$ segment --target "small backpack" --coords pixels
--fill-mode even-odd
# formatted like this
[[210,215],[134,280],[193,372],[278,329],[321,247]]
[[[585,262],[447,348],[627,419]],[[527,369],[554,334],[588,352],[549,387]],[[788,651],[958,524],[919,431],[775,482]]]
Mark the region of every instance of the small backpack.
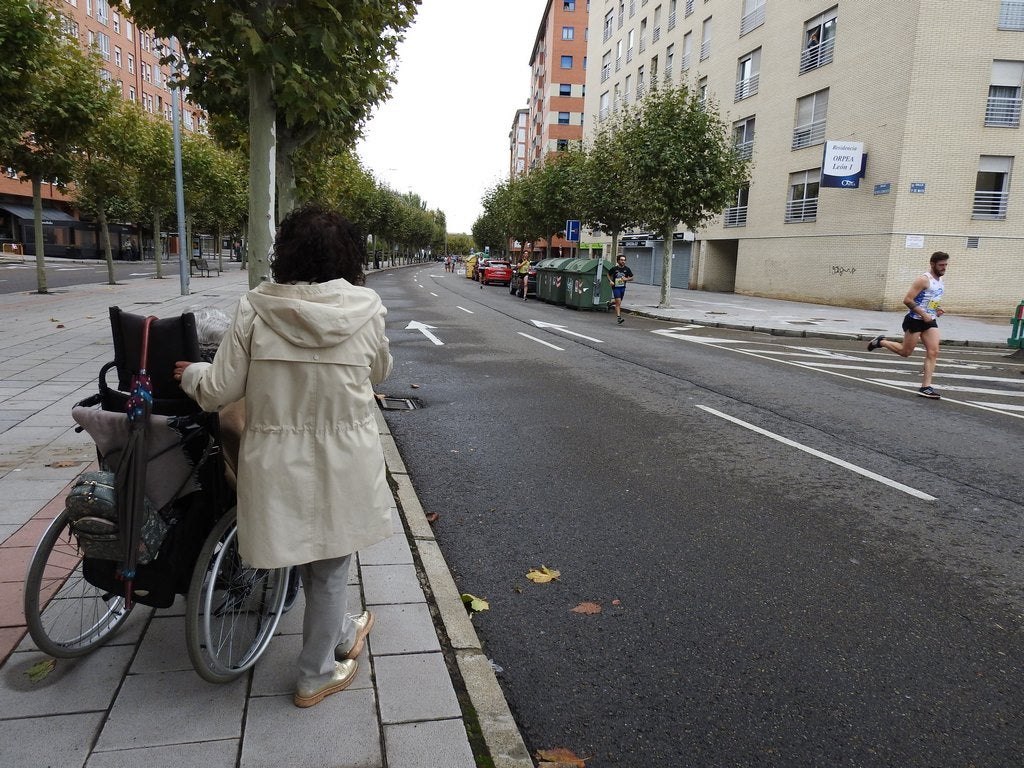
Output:
[[[117,509],[117,495],[115,473],[108,471],[93,471],[82,474],[70,490],[66,500],[70,527],[86,557],[121,561],[124,557],[124,549]],[[147,564],[157,557],[162,543],[171,526],[146,497],[144,504],[144,517],[138,552],[138,564]]]

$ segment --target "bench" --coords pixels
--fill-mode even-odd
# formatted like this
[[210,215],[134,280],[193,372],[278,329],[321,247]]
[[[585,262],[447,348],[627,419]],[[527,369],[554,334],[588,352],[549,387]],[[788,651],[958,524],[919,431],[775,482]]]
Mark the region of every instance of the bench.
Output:
[[218,277],[221,271],[217,265],[212,265],[204,258],[190,258],[190,276],[193,276],[197,271],[200,276],[209,277],[211,270],[217,272]]

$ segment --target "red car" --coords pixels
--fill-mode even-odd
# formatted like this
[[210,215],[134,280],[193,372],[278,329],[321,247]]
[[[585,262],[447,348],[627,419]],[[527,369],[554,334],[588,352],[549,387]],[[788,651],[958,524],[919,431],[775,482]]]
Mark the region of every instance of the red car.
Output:
[[493,259],[486,262],[481,270],[480,279],[481,285],[495,283],[505,285],[509,285],[512,279],[513,272],[511,264],[507,261]]

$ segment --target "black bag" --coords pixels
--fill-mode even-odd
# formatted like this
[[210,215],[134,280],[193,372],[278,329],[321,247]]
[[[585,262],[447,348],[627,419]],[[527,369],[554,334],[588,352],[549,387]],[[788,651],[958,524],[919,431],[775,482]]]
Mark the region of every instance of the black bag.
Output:
[[[83,472],[69,492],[66,501],[66,507],[70,514],[70,527],[86,557],[110,560],[121,560],[123,556],[123,545],[118,518],[116,498],[115,473],[108,471]],[[143,566],[157,557],[162,543],[170,528],[169,522],[146,498],[144,506],[144,518],[138,552],[138,563]]]

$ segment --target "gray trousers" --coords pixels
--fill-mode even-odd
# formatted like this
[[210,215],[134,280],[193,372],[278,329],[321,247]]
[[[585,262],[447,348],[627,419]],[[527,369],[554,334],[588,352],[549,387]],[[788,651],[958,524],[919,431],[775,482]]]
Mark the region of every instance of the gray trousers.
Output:
[[305,600],[303,623],[303,645],[298,659],[299,679],[305,682],[312,682],[319,678],[328,678],[335,671],[335,647],[342,643],[350,646],[354,638],[356,628],[347,615],[347,591],[348,575],[352,554],[341,557],[316,561],[299,566]]

